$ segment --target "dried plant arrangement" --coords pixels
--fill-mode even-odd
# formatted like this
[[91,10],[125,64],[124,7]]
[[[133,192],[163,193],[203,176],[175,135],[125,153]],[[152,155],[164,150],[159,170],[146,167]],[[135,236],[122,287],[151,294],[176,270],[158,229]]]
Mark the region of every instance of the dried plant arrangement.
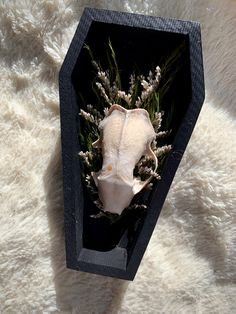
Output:
[[[133,196],[145,190],[152,189],[153,180],[161,180],[161,169],[165,158],[171,150],[171,145],[163,145],[163,141],[171,132],[169,128],[172,117],[171,112],[165,120],[165,130],[163,130],[162,124],[164,113],[162,109],[162,100],[167,92],[178,69],[178,59],[184,48],[182,44],[169,56],[161,61],[161,66],[157,65],[145,75],[134,72],[130,74],[128,90],[122,89],[120,71],[117,61],[116,54],[110,41],[108,45],[107,56],[109,67],[105,70],[96,58],[88,45],[84,46],[90,56],[95,73],[95,77],[91,85],[91,89],[95,94],[97,98],[96,106],[91,104],[83,104],[84,109],[80,109],[80,116],[83,121],[83,129],[80,134],[82,150],[78,153],[82,163],[82,175],[85,185],[88,190],[92,200],[99,210],[93,217],[98,218],[105,216],[114,221],[131,210],[135,209],[146,210],[146,204]],[[81,94],[81,101],[84,99]]]

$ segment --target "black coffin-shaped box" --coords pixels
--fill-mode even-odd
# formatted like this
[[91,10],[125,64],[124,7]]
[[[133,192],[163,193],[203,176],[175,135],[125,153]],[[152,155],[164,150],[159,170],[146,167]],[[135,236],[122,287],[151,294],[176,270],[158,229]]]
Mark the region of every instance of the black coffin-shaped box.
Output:
[[[83,14],[61,69],[59,78],[60,84],[60,102],[64,192],[66,254],[67,266],[73,269],[130,280],[134,278],[153,231],[170,186],[192,132],[204,100],[204,83],[200,27],[197,22],[184,21],[119,12],[86,8]],[[172,145],[172,151],[165,160],[161,174],[162,179],[156,183],[148,196],[147,211],[142,215],[130,214],[112,224],[104,217],[100,219],[95,219],[91,217],[93,205],[89,199],[88,193],[84,187],[81,178],[81,164],[78,154],[81,149],[79,135],[81,126],[79,113],[80,109],[79,93],[83,93],[89,104],[90,99],[91,69],[90,61],[83,46],[86,42],[99,60],[103,60],[105,55],[104,44],[109,40],[113,43],[119,64],[123,71],[124,76],[132,72],[134,63],[143,71],[150,69],[153,64],[158,65],[160,60],[170,51],[174,50],[180,43],[184,43],[185,48],[182,56],[183,65],[176,78],[171,90],[165,99],[164,110],[168,112],[168,107],[175,99],[174,117],[171,126],[172,131],[167,142]]]

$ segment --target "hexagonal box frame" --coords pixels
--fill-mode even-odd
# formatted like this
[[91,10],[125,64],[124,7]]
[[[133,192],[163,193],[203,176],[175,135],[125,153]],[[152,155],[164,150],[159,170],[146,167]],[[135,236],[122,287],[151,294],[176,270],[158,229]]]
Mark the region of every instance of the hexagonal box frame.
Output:
[[[204,83],[200,25],[196,22],[171,19],[90,8],[86,8],[83,14],[60,71],[59,80],[62,152],[63,172],[65,234],[67,267],[78,270],[130,280],[134,278],[155,226],[165,199],[196,122],[204,100]],[[80,104],[78,95],[81,91],[85,93],[85,98],[90,101],[90,94],[88,90],[88,84],[91,80],[91,69],[83,48],[84,44],[88,43],[99,58],[104,58],[104,43],[110,39],[116,48],[119,63],[124,70],[124,76],[131,72],[131,65],[135,63],[143,70],[148,69],[169,51],[174,49],[180,42],[184,42],[186,48],[183,54],[184,66],[166,102],[171,102],[172,97],[176,99],[176,105],[175,118],[172,127],[172,134],[169,140],[173,148],[166,160],[161,174],[162,179],[156,183],[148,198],[148,206],[147,213],[143,216],[138,218],[131,215],[122,225],[112,226],[104,219],[98,223],[90,218],[90,204],[81,179],[81,167],[78,155],[80,148],[79,134],[81,125],[79,117]],[[109,241],[113,236],[116,240],[112,245]]]

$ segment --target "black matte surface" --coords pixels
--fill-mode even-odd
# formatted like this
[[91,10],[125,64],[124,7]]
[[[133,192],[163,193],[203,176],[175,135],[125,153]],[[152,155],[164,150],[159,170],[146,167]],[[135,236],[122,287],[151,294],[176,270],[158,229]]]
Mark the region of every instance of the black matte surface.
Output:
[[[67,263],[68,268],[85,271],[131,280],[133,279],[149,241],[168,191],[194,127],[204,99],[204,85],[200,29],[199,23],[184,21],[95,9],[85,9],[63,64],[60,73],[60,99],[64,192],[65,228]],[[114,233],[114,228],[111,229],[106,221],[98,223],[91,222],[89,215],[92,208],[81,183],[80,170],[80,164],[78,154],[80,150],[79,135],[80,124],[79,115],[80,104],[78,100],[78,91],[84,93],[87,103],[94,102],[86,88],[90,78],[89,61],[82,48],[85,41],[96,51],[99,58],[103,56],[104,43],[109,38],[111,39],[117,54],[118,62],[122,69],[123,80],[132,71],[131,64],[137,64],[144,73],[153,65],[157,65],[162,55],[182,41],[186,42],[187,51],[184,56],[185,64],[182,72],[170,96],[178,99],[174,122],[172,126],[173,132],[169,140],[173,146],[173,150],[165,162],[161,181],[156,184],[149,198],[147,215],[133,222],[132,233],[124,222],[122,230],[117,234],[117,245],[108,241]],[[164,106],[167,112],[171,98],[166,98]],[[128,217],[126,221],[130,221],[136,217]]]

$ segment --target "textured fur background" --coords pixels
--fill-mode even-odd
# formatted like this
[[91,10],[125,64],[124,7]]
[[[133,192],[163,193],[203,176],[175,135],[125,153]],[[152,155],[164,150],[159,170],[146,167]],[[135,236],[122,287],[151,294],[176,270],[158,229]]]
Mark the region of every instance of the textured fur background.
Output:
[[[236,313],[236,122],[236,32],[236,2],[232,0],[168,0],[82,1],[50,0],[44,1],[0,0],[0,73],[1,90],[0,97],[0,176],[1,180],[0,193],[0,313],[76,313],[83,314],[120,313],[124,314],[181,313]],[[207,97],[195,130],[171,188],[160,218],[134,282],[129,283],[115,279],[72,271],[65,268],[62,195],[58,85],[58,72],[81,15],[84,6],[89,6],[184,19],[199,20],[202,25],[202,29]]]

